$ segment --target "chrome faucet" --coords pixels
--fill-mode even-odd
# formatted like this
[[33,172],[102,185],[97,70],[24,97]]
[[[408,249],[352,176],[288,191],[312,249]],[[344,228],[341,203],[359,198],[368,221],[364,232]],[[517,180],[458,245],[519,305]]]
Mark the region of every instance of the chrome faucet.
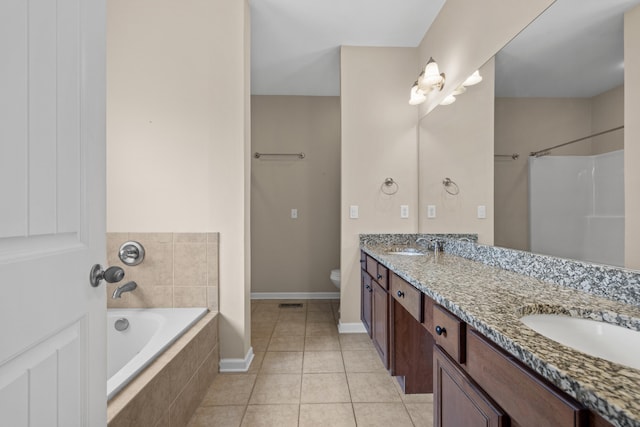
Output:
[[434,253],[437,254],[442,251],[444,250],[444,241],[440,239],[434,238],[430,240],[433,248]]
[[116,288],[113,293],[112,297],[113,299],[117,299],[121,298],[121,295],[126,292],[130,292],[136,289],[137,288],[137,284],[134,280]]
[[423,237],[418,237],[415,242],[417,246],[421,242],[422,242],[426,243],[427,249],[430,243],[430,239]]

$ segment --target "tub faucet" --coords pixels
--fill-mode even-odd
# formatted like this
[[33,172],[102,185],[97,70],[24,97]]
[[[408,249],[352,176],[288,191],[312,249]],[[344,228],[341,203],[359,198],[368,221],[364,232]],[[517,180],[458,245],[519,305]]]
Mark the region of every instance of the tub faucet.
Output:
[[112,297],[113,299],[117,299],[121,298],[122,293],[126,292],[130,292],[136,289],[137,288],[137,284],[134,280],[116,288],[113,293]]

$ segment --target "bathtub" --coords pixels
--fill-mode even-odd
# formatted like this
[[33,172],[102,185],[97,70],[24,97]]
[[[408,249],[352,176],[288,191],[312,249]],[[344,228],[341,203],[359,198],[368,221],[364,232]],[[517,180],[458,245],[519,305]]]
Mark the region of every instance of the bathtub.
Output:
[[[165,350],[207,313],[207,308],[159,308],[155,309],[107,309],[107,401],[113,397],[139,373],[159,356]],[[126,319],[130,325],[125,329],[119,332],[115,326],[118,319]]]

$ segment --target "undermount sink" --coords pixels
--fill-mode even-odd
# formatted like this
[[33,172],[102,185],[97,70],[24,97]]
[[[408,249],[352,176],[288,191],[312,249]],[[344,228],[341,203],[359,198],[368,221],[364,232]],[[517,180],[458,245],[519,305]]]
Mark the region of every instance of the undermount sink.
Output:
[[410,247],[399,247],[397,248],[393,248],[387,251],[387,253],[395,255],[404,255],[415,256],[426,255],[426,253],[418,249]]
[[640,369],[640,332],[612,324],[588,319],[550,314],[533,314],[519,318],[524,324],[540,334],[559,343],[593,356],[636,369]]

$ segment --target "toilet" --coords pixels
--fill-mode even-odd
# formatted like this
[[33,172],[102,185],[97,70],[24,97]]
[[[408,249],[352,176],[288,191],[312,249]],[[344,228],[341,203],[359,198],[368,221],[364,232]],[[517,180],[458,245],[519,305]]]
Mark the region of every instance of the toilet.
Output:
[[336,288],[340,289],[340,269],[335,269],[333,270],[332,270],[330,275],[330,279],[332,282],[336,287]]

